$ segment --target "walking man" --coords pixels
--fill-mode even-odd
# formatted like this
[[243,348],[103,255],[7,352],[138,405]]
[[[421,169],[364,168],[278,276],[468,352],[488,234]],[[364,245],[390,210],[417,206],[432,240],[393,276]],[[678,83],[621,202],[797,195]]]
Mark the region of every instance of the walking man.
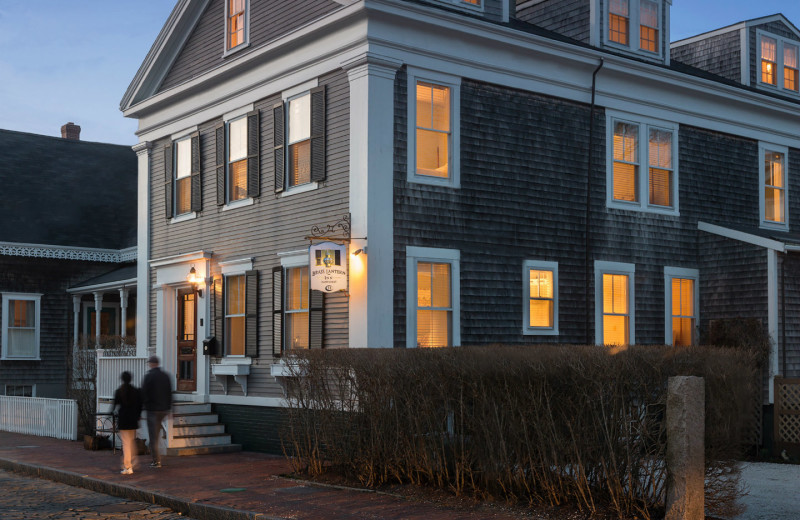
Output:
[[149,441],[149,447],[152,457],[151,467],[161,468],[161,457],[159,449],[159,443],[161,426],[164,419],[169,413],[172,405],[172,390],[169,376],[159,368],[159,357],[151,356],[148,360],[149,369],[142,382],[142,393],[144,407],[147,413],[147,421]]

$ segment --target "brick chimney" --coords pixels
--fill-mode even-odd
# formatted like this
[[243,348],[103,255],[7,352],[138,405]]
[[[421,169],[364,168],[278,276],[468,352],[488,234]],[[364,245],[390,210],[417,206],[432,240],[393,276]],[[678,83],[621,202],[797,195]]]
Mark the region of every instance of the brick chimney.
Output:
[[77,125],[76,126],[73,122],[69,122],[62,126],[61,129],[62,138],[67,139],[76,140],[80,140],[80,135],[81,127]]

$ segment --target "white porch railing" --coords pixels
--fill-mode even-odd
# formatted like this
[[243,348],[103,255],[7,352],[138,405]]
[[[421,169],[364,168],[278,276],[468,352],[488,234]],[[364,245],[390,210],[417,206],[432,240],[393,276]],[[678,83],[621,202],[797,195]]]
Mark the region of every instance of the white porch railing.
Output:
[[72,440],[77,440],[77,402],[73,400],[26,397],[20,397],[0,396],[0,429],[10,432]]
[[141,388],[141,383],[144,376],[147,371],[147,358],[131,356],[106,357],[103,350],[97,349],[97,376],[96,384],[98,405],[97,412],[101,413],[109,410],[99,410],[99,401],[102,399],[113,399],[114,393],[121,383],[120,377],[123,371],[127,371],[131,373],[132,377],[132,384]]

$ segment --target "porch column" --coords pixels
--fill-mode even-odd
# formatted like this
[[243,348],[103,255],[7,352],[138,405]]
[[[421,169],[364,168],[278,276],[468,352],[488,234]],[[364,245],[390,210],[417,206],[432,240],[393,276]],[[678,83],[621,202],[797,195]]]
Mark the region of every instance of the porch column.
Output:
[[99,347],[100,343],[99,339],[101,334],[101,318],[103,297],[103,293],[98,291],[93,293],[94,297],[95,307],[95,344],[96,348]]
[[148,353],[150,288],[148,263],[149,259],[149,204],[150,200],[149,187],[150,158],[152,143],[145,141],[137,144],[132,148],[137,155],[138,167],[138,180],[137,197],[138,201],[137,218],[137,270],[136,329],[137,343],[136,352],[137,356],[144,356]]
[[[350,258],[349,347],[370,347],[392,348],[394,344],[393,323],[393,207],[394,97],[396,72],[403,63],[399,60],[369,52],[365,53],[341,64],[347,72],[350,90],[350,172],[349,195],[351,219],[351,236],[356,238],[350,242]],[[361,248],[365,254],[355,256],[351,253]]]
[[79,319],[81,303],[81,296],[77,295],[73,295],[72,299],[73,303],[73,347],[77,348],[79,343]]
[[129,292],[128,289],[121,288],[123,289],[119,289],[120,296],[121,320],[121,337],[124,338],[126,337],[127,327],[127,316],[128,296]]

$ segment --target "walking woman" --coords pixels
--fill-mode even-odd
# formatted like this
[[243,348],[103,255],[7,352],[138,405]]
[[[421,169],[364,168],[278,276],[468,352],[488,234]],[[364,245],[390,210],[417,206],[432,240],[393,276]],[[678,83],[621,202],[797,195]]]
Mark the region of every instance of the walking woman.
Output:
[[142,410],[142,400],[140,390],[131,384],[131,372],[125,371],[121,375],[122,383],[115,393],[114,398],[114,409],[118,414],[118,421],[117,425],[122,442],[123,461],[121,474],[127,475],[133,473],[133,464],[136,452],[135,435]]

